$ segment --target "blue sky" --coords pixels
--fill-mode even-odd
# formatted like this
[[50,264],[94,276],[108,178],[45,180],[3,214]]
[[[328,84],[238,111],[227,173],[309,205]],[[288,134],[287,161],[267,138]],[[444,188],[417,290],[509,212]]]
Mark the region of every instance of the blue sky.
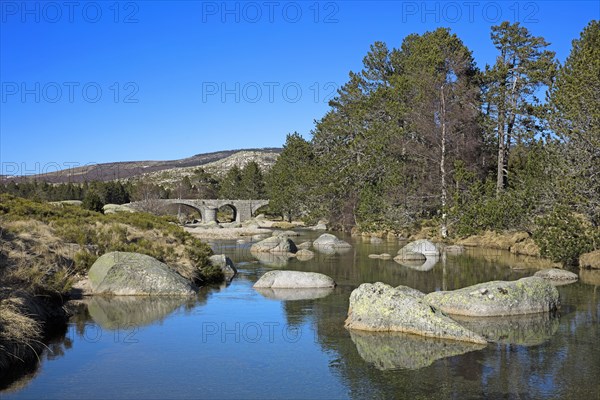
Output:
[[398,47],[406,35],[428,31],[440,26],[450,27],[471,49],[479,66],[494,62],[495,52],[490,40],[490,27],[504,20],[519,21],[535,35],[545,37],[562,62],[570,51],[571,43],[590,20],[600,18],[600,1],[476,1],[424,2],[420,1],[376,2],[346,1],[169,2],[153,1],[29,2],[0,0],[0,151],[1,173],[22,174],[53,171],[61,167],[111,161],[177,159],[204,152],[251,147],[280,147],[289,132],[297,131],[309,138],[315,119],[321,118],[328,109],[327,102],[334,90],[346,82],[349,70],[360,70],[364,55],[375,40],[385,41],[389,47]]

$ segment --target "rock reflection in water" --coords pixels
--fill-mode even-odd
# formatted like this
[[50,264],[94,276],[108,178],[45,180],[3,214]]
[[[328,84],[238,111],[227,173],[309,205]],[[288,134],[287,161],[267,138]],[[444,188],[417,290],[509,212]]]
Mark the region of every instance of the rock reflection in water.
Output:
[[547,341],[557,332],[560,322],[558,317],[553,313],[539,313],[534,314],[500,317],[483,317],[479,318],[462,316],[453,316],[451,317],[467,328],[481,335],[489,341],[506,344],[513,344],[525,346],[532,346],[539,345]]
[[255,290],[265,297],[277,300],[306,300],[324,298],[333,292],[333,288],[301,288],[297,289],[267,288],[255,288]]
[[148,325],[158,320],[162,320],[182,305],[191,300],[181,297],[118,296],[110,297],[94,296],[84,301],[88,307],[89,314],[94,321],[104,329],[117,329],[125,327],[136,327]]
[[372,364],[379,370],[409,369],[414,370],[429,366],[437,360],[483,349],[484,345],[448,340],[442,340],[395,332],[374,332],[350,331],[351,338],[355,345],[360,356],[367,362]]
[[427,256],[425,262],[419,261],[410,261],[408,260],[400,262],[400,265],[419,271],[429,271],[433,269],[440,259],[439,257],[431,256]]
[[579,272],[579,277],[581,282],[589,285],[600,286],[600,270],[595,270],[581,269]]
[[262,264],[267,266],[276,267],[283,267],[288,264],[289,258],[286,254],[277,254],[266,252],[252,252],[252,255]]

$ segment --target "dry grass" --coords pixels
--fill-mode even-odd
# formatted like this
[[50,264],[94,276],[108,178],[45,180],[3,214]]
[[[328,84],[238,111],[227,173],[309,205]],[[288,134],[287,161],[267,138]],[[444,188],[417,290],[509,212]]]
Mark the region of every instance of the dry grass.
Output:
[[16,361],[25,362],[27,358],[37,355],[41,346],[41,324],[30,315],[30,306],[27,304],[32,300],[27,297],[11,297],[0,300],[0,370],[4,370]]

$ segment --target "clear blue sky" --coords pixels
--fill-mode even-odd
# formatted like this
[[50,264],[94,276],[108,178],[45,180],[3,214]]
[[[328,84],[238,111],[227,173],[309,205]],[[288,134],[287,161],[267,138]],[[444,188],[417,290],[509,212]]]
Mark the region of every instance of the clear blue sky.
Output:
[[321,2],[267,1],[248,2],[144,1],[118,2],[26,2],[1,0],[0,77],[0,151],[1,173],[27,173],[57,170],[57,166],[128,160],[176,159],[199,153],[238,148],[282,146],[287,133],[297,131],[309,139],[315,121],[324,115],[331,92],[346,81],[349,70],[360,70],[364,55],[375,40],[385,41],[389,47],[398,47],[406,35],[428,31],[440,26],[448,26],[470,47],[479,66],[494,62],[495,50],[490,41],[490,27],[504,20],[519,21],[534,34],[545,37],[562,62],[570,51],[571,43],[590,20],[600,18],[600,1],[522,1],[424,2],[420,1],[376,2],[344,1]]

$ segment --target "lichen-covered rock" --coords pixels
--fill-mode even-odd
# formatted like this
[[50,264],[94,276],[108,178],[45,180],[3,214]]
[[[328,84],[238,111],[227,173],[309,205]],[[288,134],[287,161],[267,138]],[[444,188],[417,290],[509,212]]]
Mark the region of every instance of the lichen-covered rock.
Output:
[[573,283],[579,279],[578,275],[572,272],[562,269],[552,268],[538,271],[533,275],[540,278],[545,279],[551,282],[557,282],[562,284],[569,283]]
[[175,272],[165,264],[147,255],[125,252],[110,252],[97,259],[90,269],[88,274],[91,288],[94,294],[133,295],[194,295],[197,289],[187,280]]
[[274,253],[297,253],[297,248],[294,242],[285,235],[279,235],[270,237],[252,245],[250,251],[257,253],[267,252]]
[[365,361],[374,365],[376,369],[383,370],[407,369],[416,370],[429,366],[438,359],[454,356],[485,348],[484,344],[471,343],[438,339],[419,336],[398,332],[371,332],[350,330],[351,338],[357,348],[358,353]]
[[402,285],[398,285],[395,289],[404,293],[411,296],[419,298],[424,298],[425,294],[416,289],[406,286]]
[[334,235],[330,234],[323,234],[312,243],[315,248],[323,247],[344,248],[350,248],[351,246],[350,244],[338,238]]
[[559,294],[556,288],[544,279],[537,277],[528,277],[513,281],[493,281],[479,284],[452,291],[443,291],[430,293],[423,300],[449,314],[472,316],[494,316],[515,315],[554,311],[560,306]]
[[228,257],[222,254],[217,254],[209,257],[209,262],[214,266],[220,268],[223,273],[226,277],[232,277],[236,275],[237,271],[232,260]]
[[597,250],[592,252],[586,253],[580,256],[579,260],[579,264],[581,268],[583,268],[600,269],[600,250]]
[[353,291],[350,297],[350,304],[347,318],[344,326],[349,329],[386,332],[404,332],[423,336],[485,344],[486,342],[484,338],[463,327],[434,307],[426,303],[423,297],[414,293],[414,289],[408,290],[402,287],[398,289],[377,281],[375,284],[364,283]]
[[336,284],[334,280],[326,275],[312,272],[290,271],[269,271],[260,278],[254,285],[255,288],[320,288],[335,287]]
[[306,241],[302,243],[296,246],[300,250],[309,250],[312,246],[312,242],[310,241]]
[[430,241],[425,239],[420,239],[409,243],[397,252],[399,257],[406,253],[420,253],[426,256],[439,256],[440,252],[436,245]]
[[296,254],[296,258],[301,261],[307,261],[313,258],[315,254],[311,250],[305,249],[300,249]]

